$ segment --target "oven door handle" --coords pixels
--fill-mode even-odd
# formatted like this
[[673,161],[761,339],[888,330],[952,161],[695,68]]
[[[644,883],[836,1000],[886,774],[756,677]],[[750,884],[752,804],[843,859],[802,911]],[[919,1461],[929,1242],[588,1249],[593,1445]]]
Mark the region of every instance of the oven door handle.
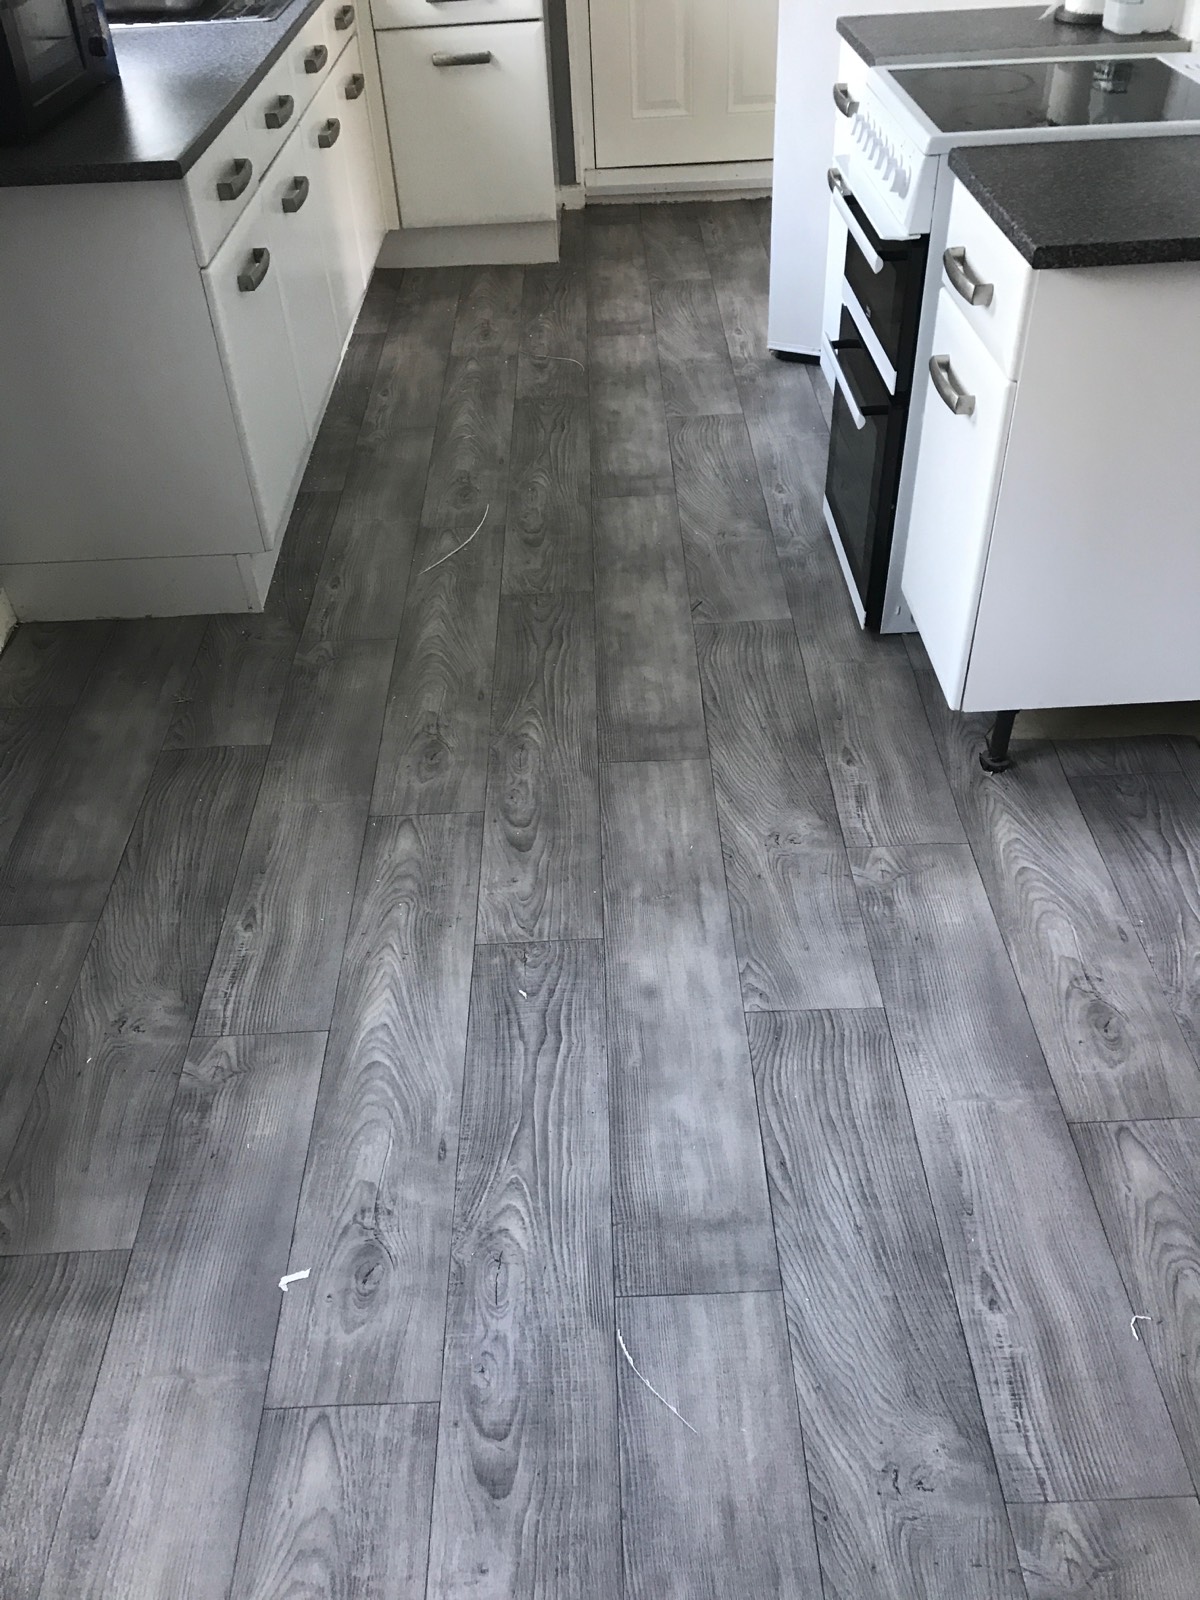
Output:
[[852,391],[848,379],[839,359],[838,352],[843,346],[844,341],[830,341],[826,338],[824,345],[834,372],[836,384],[842,394],[857,430],[864,429],[868,417],[885,414],[888,409],[887,404],[862,405]]
[[846,203],[847,193],[840,169],[835,166],[828,169],[827,178],[834,208],[850,233],[873,274],[877,275],[882,272],[884,265],[883,259],[876,250]]

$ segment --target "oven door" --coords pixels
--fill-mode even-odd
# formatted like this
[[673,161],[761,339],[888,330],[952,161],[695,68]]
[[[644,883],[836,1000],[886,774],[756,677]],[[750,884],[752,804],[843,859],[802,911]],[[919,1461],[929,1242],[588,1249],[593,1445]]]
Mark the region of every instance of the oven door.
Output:
[[826,479],[824,513],[861,622],[872,631],[880,628],[886,588],[901,457],[908,409],[906,400],[890,394],[849,311],[844,311],[840,337],[828,349],[835,376]]
[[862,203],[847,189],[841,172],[835,167],[828,172],[833,205],[848,230],[841,299],[848,308],[891,393],[908,393],[912,383],[916,341],[927,259],[928,237],[897,239],[878,233]]

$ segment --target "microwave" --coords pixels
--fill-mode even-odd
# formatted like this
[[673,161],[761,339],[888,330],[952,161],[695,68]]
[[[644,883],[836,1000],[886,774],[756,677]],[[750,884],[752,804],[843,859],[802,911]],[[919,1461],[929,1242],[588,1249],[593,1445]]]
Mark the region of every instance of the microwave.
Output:
[[32,138],[117,74],[116,58],[102,0],[0,0],[0,143],[12,144]]

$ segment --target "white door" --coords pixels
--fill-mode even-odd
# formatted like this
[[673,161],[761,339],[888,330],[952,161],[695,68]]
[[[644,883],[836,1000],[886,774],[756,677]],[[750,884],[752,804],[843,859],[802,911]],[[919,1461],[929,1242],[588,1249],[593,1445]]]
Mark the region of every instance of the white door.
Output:
[[596,164],[602,168],[766,160],[772,157],[778,0],[591,0],[590,17]]
[[335,70],[313,101],[296,136],[303,141],[306,162],[310,164],[328,199],[328,224],[325,231],[329,279],[340,334],[343,340],[353,325],[359,309],[365,281],[359,249],[348,153],[349,142],[345,134],[347,119],[340,97],[340,72]]
[[363,285],[370,281],[386,230],[372,132],[368,116],[364,74],[359,43],[355,39],[334,68],[346,150],[346,158],[353,202],[356,240],[361,260]]
[[304,148],[294,139],[263,180],[263,200],[270,220],[269,239],[310,434],[315,433],[341,357],[344,334],[332,296],[327,264],[328,242],[335,226],[331,188],[325,172],[313,159],[289,160],[289,155]]

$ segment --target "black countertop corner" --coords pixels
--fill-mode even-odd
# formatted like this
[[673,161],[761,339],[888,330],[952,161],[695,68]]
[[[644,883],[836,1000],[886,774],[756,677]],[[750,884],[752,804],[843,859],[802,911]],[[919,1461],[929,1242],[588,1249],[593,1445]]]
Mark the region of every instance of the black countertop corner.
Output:
[[1076,268],[1200,261],[1200,135],[960,147],[950,151],[949,167],[1027,261],[1036,269]]
[[891,66],[934,61],[963,62],[1002,55],[1017,57],[1085,52],[1112,55],[1145,54],[1148,48],[1165,51],[1188,49],[1190,45],[1176,34],[1121,36],[1106,32],[1100,27],[1063,25],[1045,17],[1046,5],[1002,7],[988,9],[845,16],[837,18],[836,29],[868,66]]
[[322,0],[295,0],[273,21],[245,20],[112,26],[120,75],[70,115],[31,143],[0,147],[0,188],[85,183],[177,179],[185,174],[240,107]]

